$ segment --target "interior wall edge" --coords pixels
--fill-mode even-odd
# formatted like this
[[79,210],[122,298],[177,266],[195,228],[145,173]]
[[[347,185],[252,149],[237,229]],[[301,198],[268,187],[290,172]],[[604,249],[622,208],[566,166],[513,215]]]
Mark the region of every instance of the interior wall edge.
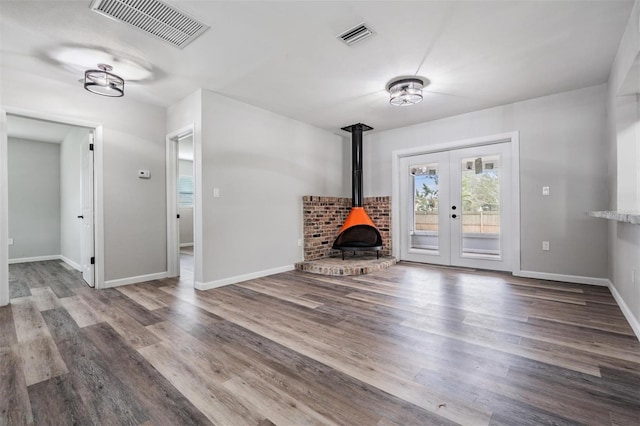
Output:
[[6,108],[0,104],[0,219],[0,306],[5,306],[9,304],[10,294],[9,289],[8,258],[8,162],[7,156],[8,152],[8,148],[6,116]]
[[633,315],[633,313],[622,297],[613,283],[610,280],[608,286],[616,302],[620,308],[623,314],[633,330],[637,338],[640,340],[640,320]]

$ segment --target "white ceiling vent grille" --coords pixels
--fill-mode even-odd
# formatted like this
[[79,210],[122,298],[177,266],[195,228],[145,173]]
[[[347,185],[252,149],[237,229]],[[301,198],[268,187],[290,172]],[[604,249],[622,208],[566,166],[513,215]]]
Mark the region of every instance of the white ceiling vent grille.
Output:
[[363,23],[344,32],[337,37],[345,43],[350,46],[354,44],[364,40],[374,35],[373,31]]
[[90,7],[93,11],[115,20],[131,25],[179,48],[183,48],[208,29],[209,27],[191,17],[174,7],[160,0],[94,0]]

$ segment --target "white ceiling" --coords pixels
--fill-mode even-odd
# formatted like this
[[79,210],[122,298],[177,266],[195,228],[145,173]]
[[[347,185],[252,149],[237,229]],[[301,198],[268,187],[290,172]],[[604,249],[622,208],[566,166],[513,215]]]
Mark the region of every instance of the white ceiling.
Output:
[[[172,2],[212,28],[182,51],[137,30],[89,11],[90,1],[1,1],[1,66],[23,79],[35,75],[58,79],[83,90],[78,82],[83,70],[72,71],[51,59],[64,47],[100,48],[103,53],[84,59],[88,69],[106,55],[121,61],[134,60],[153,72],[151,79],[126,84],[126,97],[167,107],[201,87],[331,131],[362,121],[379,131],[606,82],[622,34],[634,1],[373,1],[176,1]],[[422,104],[401,108],[389,106],[385,84],[395,76],[416,74],[430,79]],[[349,48],[335,38],[339,33],[364,21],[377,33],[373,38]]]
[[12,115],[7,115],[7,133],[8,137],[44,142],[55,143],[61,143],[74,127],[58,123]]

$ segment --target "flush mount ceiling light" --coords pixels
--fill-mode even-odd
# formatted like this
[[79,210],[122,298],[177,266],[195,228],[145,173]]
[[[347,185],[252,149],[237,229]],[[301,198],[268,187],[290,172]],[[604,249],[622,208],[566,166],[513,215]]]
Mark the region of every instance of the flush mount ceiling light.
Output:
[[98,64],[98,69],[92,69],[85,71],[84,86],[85,89],[93,93],[104,96],[113,97],[122,97],[124,94],[124,79],[110,72],[113,68],[112,66],[105,64]]
[[396,106],[408,106],[416,104],[423,100],[422,89],[429,84],[429,80],[418,77],[401,77],[395,79],[388,83],[386,88],[390,95],[390,104]]

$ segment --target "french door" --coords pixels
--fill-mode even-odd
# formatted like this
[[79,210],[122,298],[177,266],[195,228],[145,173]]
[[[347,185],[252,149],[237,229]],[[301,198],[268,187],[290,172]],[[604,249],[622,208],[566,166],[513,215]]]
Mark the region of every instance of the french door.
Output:
[[400,256],[401,260],[495,270],[511,271],[511,148],[508,142],[406,157],[400,159]]

